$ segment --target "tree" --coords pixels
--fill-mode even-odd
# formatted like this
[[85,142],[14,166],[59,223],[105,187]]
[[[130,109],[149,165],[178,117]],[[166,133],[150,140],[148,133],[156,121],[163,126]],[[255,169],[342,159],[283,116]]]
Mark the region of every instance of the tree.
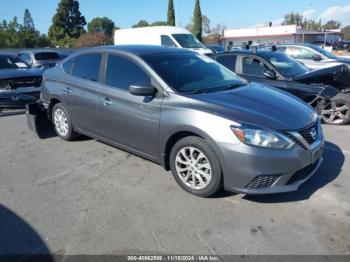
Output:
[[92,32],[90,33],[86,33],[82,35],[76,40],[75,45],[76,48],[92,47],[105,45],[109,45],[113,44],[113,42],[110,37],[101,32]]
[[344,36],[344,40],[350,40],[350,25],[346,26],[341,29],[341,32]]
[[169,24],[167,22],[163,21],[155,21],[157,22],[153,22],[150,26],[166,26]]
[[25,30],[30,31],[35,31],[35,28],[33,19],[28,9],[25,9],[24,17],[23,22],[23,26]]
[[200,1],[198,0],[196,0],[195,4],[194,15],[194,20],[193,33],[201,42],[202,38],[202,15],[200,5]]
[[314,21],[316,20],[309,20],[305,19],[302,25],[302,28],[308,30],[320,30],[322,29],[321,20],[319,20],[319,22]]
[[57,46],[73,46],[74,41],[82,35],[85,31],[84,26],[86,25],[86,21],[84,16],[82,16],[79,10],[79,2],[76,0],[61,0],[58,6],[57,11],[52,20],[53,23],[49,29],[49,38],[52,43]]
[[211,33],[210,20],[206,15],[203,15],[202,18],[202,26],[203,32],[207,35],[209,35]]
[[295,24],[299,26],[302,26],[303,24],[303,17],[302,15],[298,13],[292,13],[294,12],[287,14],[284,17],[284,22],[283,20],[282,25],[291,25]]
[[167,21],[167,24],[171,26],[175,26],[176,23],[175,18],[175,13],[173,0],[169,0],[168,3]]
[[[208,35],[211,34],[212,30],[213,30],[210,25],[210,19],[205,15],[203,15],[202,18],[202,29],[204,33]],[[192,17],[191,20],[191,22],[184,27],[189,31],[194,34],[194,17]],[[221,30],[220,33],[221,35]]]
[[25,26],[19,23],[17,17],[15,17],[10,21],[3,20],[0,24],[0,48],[28,48],[47,47],[51,45],[45,35],[40,35],[39,31],[38,31],[33,28],[29,30],[28,24]]
[[185,29],[189,31],[193,34],[194,30],[193,32],[194,27],[193,23],[190,23],[186,25],[185,28]]
[[328,22],[327,20],[327,23],[323,25],[323,29],[325,30],[338,29],[341,27],[341,23],[337,21],[333,20],[329,20]]
[[109,37],[112,37],[114,31],[115,25],[113,21],[106,17],[99,18],[99,17],[91,20],[91,21],[88,25],[88,32],[91,33],[96,33],[94,32],[102,33]]
[[140,20],[138,23],[132,26],[134,28],[144,27],[148,27],[149,25],[149,23],[145,20]]

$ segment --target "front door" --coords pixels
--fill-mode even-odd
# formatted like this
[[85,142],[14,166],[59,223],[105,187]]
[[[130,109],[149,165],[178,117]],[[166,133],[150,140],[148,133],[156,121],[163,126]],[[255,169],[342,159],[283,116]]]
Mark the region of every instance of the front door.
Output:
[[[269,68],[264,62],[257,58],[252,56],[243,56],[241,60],[240,72],[239,73],[241,76],[251,81],[275,87],[282,89],[286,89],[285,91],[289,92],[291,91],[287,89],[288,86],[286,81],[278,79],[278,77],[277,73],[273,68]],[[276,78],[272,79],[268,78],[264,73],[265,70],[271,70],[275,72],[276,74]]]
[[132,95],[129,91],[129,85],[151,85],[151,77],[134,61],[124,56],[111,54],[107,57],[105,75],[105,84],[101,90],[99,105],[99,114],[100,124],[103,131],[103,137],[109,140],[141,152],[153,157],[157,157],[158,136],[160,116],[160,110],[162,101],[162,97],[144,97]]

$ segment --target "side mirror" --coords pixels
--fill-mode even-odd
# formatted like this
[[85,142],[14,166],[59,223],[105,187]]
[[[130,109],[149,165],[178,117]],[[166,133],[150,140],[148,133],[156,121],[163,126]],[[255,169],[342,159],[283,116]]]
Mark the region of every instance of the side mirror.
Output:
[[137,96],[153,96],[155,95],[157,91],[156,88],[155,88],[151,86],[132,85],[131,85],[129,88],[129,92],[134,95]]
[[272,70],[268,69],[264,71],[264,76],[265,74],[266,78],[271,79],[276,79],[276,72]]
[[313,61],[317,61],[317,62],[322,60],[322,57],[319,55],[315,55],[312,57]]

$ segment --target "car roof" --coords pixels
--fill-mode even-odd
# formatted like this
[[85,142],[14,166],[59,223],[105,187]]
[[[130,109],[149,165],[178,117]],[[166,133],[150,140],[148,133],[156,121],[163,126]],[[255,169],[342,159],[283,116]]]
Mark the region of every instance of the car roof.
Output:
[[230,52],[228,52],[228,54],[231,53],[239,53],[244,54],[259,55],[257,56],[261,55],[268,54],[272,52],[273,52],[273,51],[257,49],[258,50],[254,51],[251,49],[236,49],[238,50],[234,50]]
[[14,57],[17,55],[9,52],[2,52],[1,54],[0,52],[0,56],[9,56]]
[[146,27],[132,28],[120,29],[115,31],[115,35],[124,35],[139,33],[153,33],[162,34],[166,33],[171,34],[191,34],[187,29],[179,27],[167,26],[148,26]]
[[150,54],[169,53],[195,53],[195,52],[187,49],[170,47],[161,46],[149,45],[119,45],[115,46],[110,46],[96,47],[82,50],[82,51],[75,53],[77,54],[84,53],[88,53],[92,51],[106,52],[107,51],[120,51],[129,53],[138,56],[146,55]]
[[30,53],[34,54],[45,53],[58,53],[57,51],[51,50],[47,50],[43,49],[41,50],[25,50],[18,52],[21,53]]
[[299,43],[296,43],[292,44],[280,44],[276,46],[303,46],[311,48],[315,47],[315,45],[313,44],[304,43],[304,44]]

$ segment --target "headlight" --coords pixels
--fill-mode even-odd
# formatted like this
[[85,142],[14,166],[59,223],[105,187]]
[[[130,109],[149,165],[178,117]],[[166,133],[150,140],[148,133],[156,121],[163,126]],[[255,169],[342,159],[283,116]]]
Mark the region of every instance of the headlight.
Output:
[[286,136],[280,133],[275,131],[252,126],[248,125],[242,125],[238,127],[233,126],[232,128],[233,132],[241,142],[249,145],[268,148],[283,149],[287,149],[291,148],[294,144],[294,142]]

